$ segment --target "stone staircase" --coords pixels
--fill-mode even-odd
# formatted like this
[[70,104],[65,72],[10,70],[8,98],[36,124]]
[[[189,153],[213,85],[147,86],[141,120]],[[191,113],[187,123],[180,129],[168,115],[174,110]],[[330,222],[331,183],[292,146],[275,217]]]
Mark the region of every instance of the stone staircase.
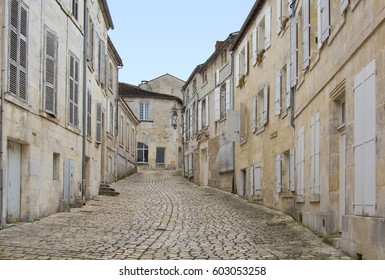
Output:
[[105,183],[101,183],[99,191],[99,195],[112,196],[116,196],[120,194],[114,189],[110,187],[111,186]]

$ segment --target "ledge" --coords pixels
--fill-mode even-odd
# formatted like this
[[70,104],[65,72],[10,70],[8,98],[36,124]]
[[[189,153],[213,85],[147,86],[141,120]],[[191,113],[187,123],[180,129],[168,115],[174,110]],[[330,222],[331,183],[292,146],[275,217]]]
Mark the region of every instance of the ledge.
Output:
[[310,204],[311,203],[319,203],[320,201],[320,194],[311,194],[309,197]]
[[302,195],[298,195],[296,196],[295,197],[295,202],[298,203],[305,203],[305,197]]

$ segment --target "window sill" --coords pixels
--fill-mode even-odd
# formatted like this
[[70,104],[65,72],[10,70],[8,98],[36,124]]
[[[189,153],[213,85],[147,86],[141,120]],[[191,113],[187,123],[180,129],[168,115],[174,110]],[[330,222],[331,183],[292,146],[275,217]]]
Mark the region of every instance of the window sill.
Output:
[[86,137],[88,142],[92,143],[92,139],[91,136],[86,135],[88,136]]
[[40,116],[56,124],[59,124],[60,122],[60,120],[55,116],[45,112],[46,111],[41,111],[40,114]]
[[343,123],[341,124],[337,127],[337,131],[341,132],[345,130],[346,126],[346,125],[347,124]]
[[154,121],[152,120],[138,120],[142,123],[154,123]]
[[311,203],[319,203],[320,201],[320,194],[311,194],[309,197],[310,204]]
[[112,134],[109,132],[107,132],[107,136],[109,139],[113,139],[113,134]]
[[264,133],[265,127],[265,126],[261,127],[260,127],[256,129],[255,134],[256,136],[262,133],[263,131]]
[[305,203],[305,197],[302,195],[298,195],[296,196],[295,197],[295,202],[298,203]]
[[67,126],[67,130],[68,129],[73,132],[79,135],[81,135],[81,130],[77,127],[73,126],[72,124],[68,124]]
[[202,84],[201,88],[204,88],[208,83],[208,81],[206,81]]

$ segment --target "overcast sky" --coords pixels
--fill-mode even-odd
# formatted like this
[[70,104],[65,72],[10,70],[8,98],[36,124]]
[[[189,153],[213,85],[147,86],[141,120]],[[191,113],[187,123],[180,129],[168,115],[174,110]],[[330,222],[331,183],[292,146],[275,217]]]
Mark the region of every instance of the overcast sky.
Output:
[[220,40],[225,40],[229,34],[239,30],[256,0],[127,0],[107,0],[114,25],[114,30],[110,30],[109,34],[123,61],[124,66],[119,73],[119,81],[137,85],[143,80],[150,80],[164,74],[169,73],[185,81],[197,65],[203,63],[214,52],[215,41]]

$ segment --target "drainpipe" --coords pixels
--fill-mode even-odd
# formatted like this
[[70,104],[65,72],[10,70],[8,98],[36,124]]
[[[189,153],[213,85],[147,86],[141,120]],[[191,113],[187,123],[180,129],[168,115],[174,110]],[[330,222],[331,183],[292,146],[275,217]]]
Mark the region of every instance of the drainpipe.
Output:
[[4,152],[3,149],[5,145],[4,140],[4,127],[5,129],[4,120],[5,120],[4,113],[5,96],[6,90],[7,69],[6,65],[7,57],[7,32],[8,28],[7,24],[8,22],[7,18],[8,12],[7,14],[8,8],[8,0],[3,0],[3,12],[2,35],[2,39],[3,43],[1,47],[2,47],[2,57],[1,80],[1,113],[0,120],[1,118],[0,141],[0,230],[2,229],[3,223],[2,224],[3,218],[3,189],[5,184],[4,179],[4,168],[3,163],[4,159],[3,156]]
[[118,81],[119,81],[118,75],[119,71],[122,67],[121,65],[118,65],[118,69],[116,77],[116,89],[117,87],[116,94],[116,108],[115,135],[115,143],[114,162],[114,171],[115,181],[119,180],[118,179],[118,159],[119,139],[119,125],[118,127],[119,121],[119,85]]
[[84,0],[84,25],[83,23],[84,28],[83,51],[83,133],[82,138],[83,136],[82,143],[82,197],[83,205],[85,205],[86,199],[86,149],[87,117],[87,46],[88,24],[87,0]]
[[183,178],[185,178],[185,146],[185,133],[184,129],[185,125],[184,116],[185,109],[184,111],[185,106],[185,102],[184,97],[183,90],[181,90],[182,94],[182,109],[181,114],[182,132],[182,170]]
[[290,123],[293,128],[295,128],[294,118],[295,114],[294,109],[294,88],[291,88],[290,93],[290,102],[291,112],[291,116]]
[[[232,52],[230,53],[231,57],[231,74],[232,78],[231,89],[232,109],[235,110],[235,92],[234,94],[235,89],[235,85],[234,68],[234,52]],[[235,140],[233,143],[233,182],[232,193],[237,193],[236,190],[236,177],[235,150]]]

